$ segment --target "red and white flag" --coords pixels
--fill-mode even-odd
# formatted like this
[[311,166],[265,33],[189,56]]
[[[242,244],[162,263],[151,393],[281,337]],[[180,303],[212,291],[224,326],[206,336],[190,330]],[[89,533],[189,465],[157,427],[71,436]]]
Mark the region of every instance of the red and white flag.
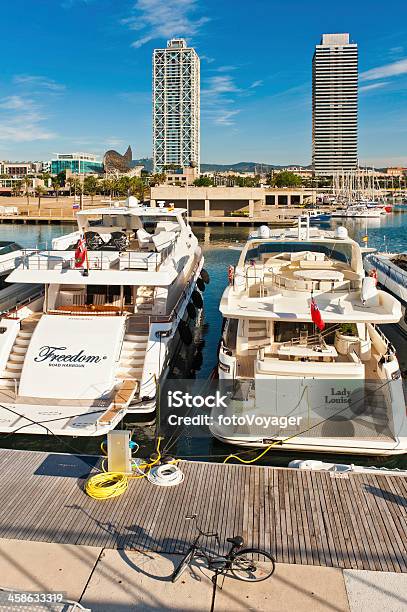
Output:
[[321,332],[325,327],[325,324],[322,318],[320,310],[313,297],[311,299],[311,318],[314,323]]
[[78,241],[75,252],[75,268],[82,268],[84,264],[87,259],[87,251],[86,242],[84,236],[81,236],[81,237]]

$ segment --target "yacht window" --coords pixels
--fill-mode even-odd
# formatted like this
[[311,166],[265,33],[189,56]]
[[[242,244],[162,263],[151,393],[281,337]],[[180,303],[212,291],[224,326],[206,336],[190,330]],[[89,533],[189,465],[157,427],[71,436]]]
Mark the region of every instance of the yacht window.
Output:
[[[274,327],[274,343],[280,343],[289,342],[294,339],[299,341],[301,340],[307,343],[308,338],[320,336],[320,334],[313,323],[301,322],[275,322]],[[321,334],[326,344],[334,344],[335,332],[338,327],[338,324],[327,324]]]
[[124,293],[124,304],[127,305],[132,305],[133,303],[133,288],[129,286],[125,286],[123,287]]
[[314,325],[310,323],[302,322],[275,322],[274,327],[274,342],[281,343],[288,342],[295,338],[299,338],[301,333],[302,332],[307,332],[310,337],[314,332]]
[[225,321],[223,333],[223,342],[226,348],[232,350],[236,350],[236,343],[238,323],[238,319],[226,319]]

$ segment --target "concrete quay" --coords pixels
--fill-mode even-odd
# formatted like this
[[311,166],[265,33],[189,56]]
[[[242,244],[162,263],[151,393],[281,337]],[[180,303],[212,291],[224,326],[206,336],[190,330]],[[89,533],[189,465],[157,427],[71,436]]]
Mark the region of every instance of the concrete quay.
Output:
[[[295,223],[295,219],[304,212],[303,208],[294,205],[288,206],[267,206],[259,201],[249,210],[246,202],[239,199],[231,199],[223,209],[216,210],[216,205],[209,214],[195,206],[193,201],[176,200],[175,205],[189,208],[189,220],[192,225],[217,226],[243,226],[267,224],[273,227],[290,227]],[[74,197],[42,198],[40,205],[31,198],[29,205],[25,198],[0,198],[0,224],[76,224],[76,215],[77,209],[73,209]],[[87,209],[109,206],[109,202],[105,197],[97,196],[92,200],[88,198],[84,199],[83,206]],[[245,188],[233,188],[245,191],[252,191]],[[151,200],[151,206],[156,205],[157,201]],[[172,198],[167,198],[166,203],[172,202]],[[235,198],[240,194],[235,194]]]
[[212,216],[221,217],[242,212],[247,212],[250,218],[256,217],[259,213],[266,210],[270,211],[279,207],[293,207],[316,202],[318,190],[307,188],[240,187],[206,187],[161,185],[156,187],[151,187],[151,194],[150,198],[151,206],[156,206],[159,201],[171,202],[180,207],[188,207],[191,218],[198,217],[210,218]]
[[[161,612],[178,611],[187,612],[206,611],[210,609],[212,593],[211,573],[196,564],[174,585],[169,578],[181,557],[177,555],[160,555],[149,552],[105,549],[101,547],[7,540],[3,539],[0,543],[0,569],[2,589],[18,591],[63,593],[66,599],[78,602],[86,609],[96,612]],[[343,570],[335,568],[279,563],[271,579],[255,584],[249,584],[227,577],[222,588],[216,591],[215,612],[291,612],[296,609],[306,612],[380,612],[385,608],[391,612],[403,612],[407,607],[407,574],[353,570]],[[1,605],[0,611],[14,612],[21,608]]]

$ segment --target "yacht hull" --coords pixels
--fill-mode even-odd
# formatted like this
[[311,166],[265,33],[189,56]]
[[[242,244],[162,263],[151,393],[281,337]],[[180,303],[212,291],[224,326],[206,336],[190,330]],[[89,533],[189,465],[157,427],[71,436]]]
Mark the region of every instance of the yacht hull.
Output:
[[322,444],[321,440],[304,439],[290,440],[283,442],[283,439],[279,440],[247,439],[243,440],[240,438],[224,437],[219,434],[215,428],[210,428],[213,436],[221,442],[246,448],[253,448],[264,449],[270,447],[270,451],[279,452],[307,452],[333,454],[360,455],[361,456],[394,456],[407,454],[407,437],[394,442],[392,446],[377,442],[372,441],[370,442],[353,440],[352,444],[346,444],[335,439],[325,439]]

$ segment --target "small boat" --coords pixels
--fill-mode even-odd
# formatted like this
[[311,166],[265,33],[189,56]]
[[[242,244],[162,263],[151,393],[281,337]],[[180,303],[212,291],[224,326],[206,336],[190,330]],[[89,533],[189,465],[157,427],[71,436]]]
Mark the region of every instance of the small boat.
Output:
[[392,206],[386,203],[387,202],[373,201],[362,201],[364,202],[359,202],[364,205],[369,209],[378,210],[382,211],[383,215],[385,213],[391,213],[392,211]]
[[302,218],[308,218],[311,225],[323,224],[324,223],[329,223],[331,219],[331,214],[319,209],[312,210],[307,210],[303,212]]
[[353,204],[343,209],[338,209],[332,212],[331,217],[350,218],[355,219],[362,218],[380,218],[382,214],[382,210],[380,209],[369,208],[365,205]]

